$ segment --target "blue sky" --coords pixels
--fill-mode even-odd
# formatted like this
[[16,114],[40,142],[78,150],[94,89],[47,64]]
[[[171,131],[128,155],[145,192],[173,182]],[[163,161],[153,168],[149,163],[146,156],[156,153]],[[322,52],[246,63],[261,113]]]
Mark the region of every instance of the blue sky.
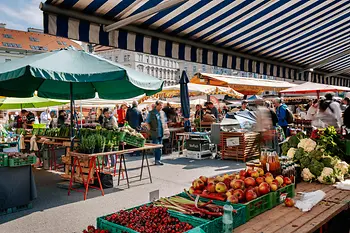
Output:
[[6,28],[21,30],[26,31],[28,27],[32,27],[42,29],[43,27],[43,22],[42,20],[43,14],[39,7],[40,2],[44,2],[46,0],[0,0],[0,23],[7,23]]

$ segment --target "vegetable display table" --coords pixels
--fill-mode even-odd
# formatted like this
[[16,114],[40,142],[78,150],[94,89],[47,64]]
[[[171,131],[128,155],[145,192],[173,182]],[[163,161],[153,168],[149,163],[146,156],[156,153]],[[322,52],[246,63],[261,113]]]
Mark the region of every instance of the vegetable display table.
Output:
[[331,185],[325,185],[317,183],[301,183],[297,185],[296,192],[309,192],[319,190],[323,190],[326,194],[325,199],[312,208],[309,212],[303,212],[296,208],[285,207],[283,204],[276,207],[252,219],[234,230],[235,233],[254,233],[258,232],[265,233],[290,233],[294,232],[303,233],[312,233],[321,227],[338,214],[344,210],[348,210],[350,203],[350,191],[346,191],[337,189]]
[[[69,155],[74,158],[73,162],[73,166],[71,174],[70,183],[68,191],[68,196],[71,190],[76,190],[72,188],[72,184],[74,179],[75,166],[77,166],[79,170],[82,177],[83,183],[85,187],[84,196],[84,201],[86,198],[90,184],[93,179],[93,174],[97,169],[96,175],[99,183],[99,187],[93,187],[100,190],[103,197],[104,193],[101,183],[99,174],[102,170],[97,157],[102,156],[113,155],[120,156],[119,172],[118,177],[118,186],[120,183],[120,177],[123,169],[125,172],[128,189],[130,185],[126,163],[125,158],[125,154],[132,153],[138,151],[143,151],[141,168],[140,177],[140,182],[142,179],[144,164],[146,160],[146,165],[148,169],[149,177],[151,184],[152,182],[152,178],[147,154],[144,152],[147,150],[162,148],[164,146],[161,144],[153,144],[145,143],[144,147],[128,149],[117,151],[99,153],[91,154],[85,154],[73,152],[69,152]],[[83,174],[82,169],[80,164],[87,159],[89,160],[88,176],[86,182]],[[97,165],[95,164],[97,160]]]
[[27,205],[33,200],[37,198],[37,193],[36,186],[33,174],[31,165],[25,165],[27,166],[11,167],[0,167],[0,210],[2,211],[9,208],[17,207]]

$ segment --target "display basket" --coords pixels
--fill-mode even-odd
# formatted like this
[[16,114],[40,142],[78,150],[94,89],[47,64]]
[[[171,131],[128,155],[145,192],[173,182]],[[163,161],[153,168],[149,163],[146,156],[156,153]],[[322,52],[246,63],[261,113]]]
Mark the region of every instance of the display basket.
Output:
[[[292,199],[295,195],[295,183],[288,185],[277,190],[273,192],[271,192],[272,196],[273,207],[274,207],[284,202],[284,199],[287,197],[291,197]],[[286,195],[283,195],[284,194]]]
[[[194,217],[170,210],[168,210],[169,215],[178,219],[182,222],[186,222],[193,226],[193,229],[185,232],[187,233],[208,233],[201,229],[201,226],[205,225],[208,221],[198,218]],[[98,217],[97,220],[97,227],[98,229],[107,230],[111,233],[138,233],[138,232],[127,227],[111,222],[106,220],[107,214],[106,216]],[[129,211],[135,208],[139,208],[143,205],[127,209],[126,211]]]
[[[233,216],[233,228],[236,228],[246,223],[246,207],[240,204],[232,204],[225,202],[214,200],[212,200],[212,203],[221,206],[223,206],[227,204],[230,204],[236,212]],[[208,222],[200,227],[207,233],[212,233],[221,232],[222,230],[222,217],[219,217],[212,220],[207,220]],[[178,196],[189,199],[188,195],[183,192],[181,193],[173,196]],[[199,200],[205,202],[207,202],[211,200],[209,199],[201,197],[200,197]]]
[[243,204],[246,208],[246,221],[248,221],[253,218],[259,215],[272,208],[273,208],[273,198],[274,196],[272,192],[268,193],[255,199],[249,202],[241,204],[242,206]]
[[137,147],[143,147],[145,145],[146,139],[144,138],[136,137],[129,134],[126,134],[124,138],[124,142],[129,145]]
[[11,167],[15,167],[22,166],[31,165],[36,163],[36,156],[29,156],[25,158],[11,158],[7,159],[9,160],[9,166]]
[[0,153],[0,167],[5,167],[9,166],[8,155],[4,153]]

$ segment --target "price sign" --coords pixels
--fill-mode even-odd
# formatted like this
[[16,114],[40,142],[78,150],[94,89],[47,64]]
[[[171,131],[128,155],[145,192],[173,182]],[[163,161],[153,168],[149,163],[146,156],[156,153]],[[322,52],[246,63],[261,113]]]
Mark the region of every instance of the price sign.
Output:
[[230,138],[227,138],[226,141],[226,145],[229,147],[238,146],[239,144],[239,137],[234,137]]
[[151,202],[155,201],[159,199],[159,190],[156,190],[149,193],[149,201]]

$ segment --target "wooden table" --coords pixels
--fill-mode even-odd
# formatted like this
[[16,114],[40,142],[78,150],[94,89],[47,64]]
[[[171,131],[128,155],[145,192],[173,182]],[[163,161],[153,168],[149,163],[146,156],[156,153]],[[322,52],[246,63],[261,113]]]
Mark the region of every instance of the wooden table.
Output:
[[[122,170],[126,171],[125,172],[128,189],[130,185],[127,169],[125,158],[125,154],[132,153],[138,151],[143,151],[141,168],[140,177],[140,182],[142,179],[144,164],[145,160],[148,170],[150,182],[152,183],[152,178],[147,154],[145,152],[146,150],[162,148],[164,146],[161,144],[154,144],[146,143],[144,147],[128,149],[117,151],[105,152],[101,153],[89,154],[85,154],[73,152],[69,152],[69,155],[74,158],[69,187],[68,192],[68,196],[71,190],[75,190],[72,188],[72,182],[73,184],[75,165],[81,171],[80,174],[82,174],[82,168],[81,170],[80,161],[82,160],[89,159],[89,164],[88,177],[86,183],[83,175],[82,175],[83,183],[85,187],[84,196],[84,200],[86,200],[90,182],[93,178],[91,175],[93,170],[99,170],[96,173],[97,179],[99,183],[99,187],[93,187],[101,190],[102,195],[103,197],[104,193],[101,183],[100,178],[98,173],[101,171],[100,165],[97,159],[98,156],[119,155],[120,157],[119,162],[120,160],[118,179],[118,185],[120,185],[120,178]],[[96,160],[98,163],[98,168],[96,165]]]
[[235,229],[234,228],[234,233],[290,233],[294,232],[301,233],[312,233],[319,229],[331,219],[344,210],[348,210],[350,206],[350,191],[346,191],[338,189],[330,185],[324,185],[317,183],[304,183],[297,184],[296,192],[307,192],[319,190],[323,190],[326,194],[326,198],[315,206],[308,212],[303,212],[296,208],[290,208],[280,205],[252,219],[245,224]]

